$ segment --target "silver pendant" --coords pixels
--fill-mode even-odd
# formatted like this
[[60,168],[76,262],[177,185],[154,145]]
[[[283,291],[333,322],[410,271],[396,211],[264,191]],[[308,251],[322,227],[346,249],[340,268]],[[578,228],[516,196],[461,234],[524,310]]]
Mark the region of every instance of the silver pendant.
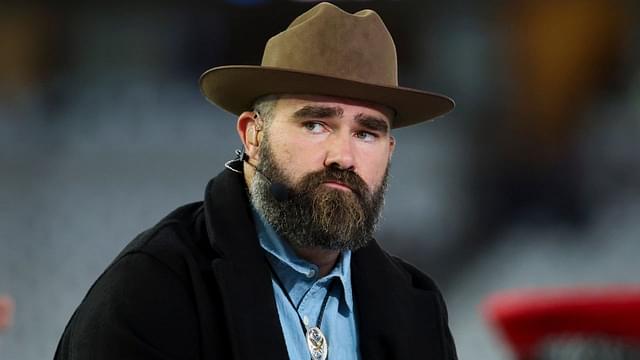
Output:
[[307,344],[312,360],[326,360],[328,353],[328,344],[325,336],[319,328],[314,326],[308,329],[306,336]]

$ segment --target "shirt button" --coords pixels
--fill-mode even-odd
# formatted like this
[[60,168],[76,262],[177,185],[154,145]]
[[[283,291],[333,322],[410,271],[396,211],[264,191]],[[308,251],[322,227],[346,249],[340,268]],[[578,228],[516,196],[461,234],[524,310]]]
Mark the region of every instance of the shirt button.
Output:
[[307,274],[307,278],[312,278],[316,275],[316,271],[313,269],[311,269]]
[[308,326],[309,324],[309,320],[307,316],[305,316],[307,315],[303,316],[303,322],[305,326]]

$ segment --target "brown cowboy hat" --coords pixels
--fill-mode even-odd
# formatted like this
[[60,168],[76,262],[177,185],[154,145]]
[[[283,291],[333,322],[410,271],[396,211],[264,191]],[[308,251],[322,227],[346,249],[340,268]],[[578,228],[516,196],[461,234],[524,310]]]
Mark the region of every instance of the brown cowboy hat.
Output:
[[443,95],[398,86],[396,50],[392,37],[378,14],[371,10],[363,10],[351,15],[334,5],[326,2],[315,6],[295,19],[286,30],[274,36],[267,42],[260,66],[237,65],[216,67],[208,70],[200,77],[200,85],[203,93],[211,102],[236,115],[249,110],[256,99],[268,94],[318,94],[364,100],[388,106],[397,111],[391,127],[397,128],[432,119],[451,111],[455,105],[453,100]]

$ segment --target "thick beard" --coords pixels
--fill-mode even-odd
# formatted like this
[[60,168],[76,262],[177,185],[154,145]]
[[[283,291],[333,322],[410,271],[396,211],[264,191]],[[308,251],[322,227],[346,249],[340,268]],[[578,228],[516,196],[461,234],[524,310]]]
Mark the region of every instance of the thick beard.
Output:
[[[295,247],[304,248],[317,248],[335,250],[356,250],[368,244],[372,238],[381,213],[388,177],[388,165],[380,186],[372,194],[364,181],[354,172],[331,167],[305,175],[297,184],[293,184],[283,171],[276,163],[266,137],[260,147],[260,163],[251,185],[250,190],[252,204],[281,237]],[[271,190],[271,182],[276,182],[286,185],[289,191],[287,199],[281,201],[276,199]],[[336,180],[349,186],[353,191],[343,191],[323,185],[327,180]]]

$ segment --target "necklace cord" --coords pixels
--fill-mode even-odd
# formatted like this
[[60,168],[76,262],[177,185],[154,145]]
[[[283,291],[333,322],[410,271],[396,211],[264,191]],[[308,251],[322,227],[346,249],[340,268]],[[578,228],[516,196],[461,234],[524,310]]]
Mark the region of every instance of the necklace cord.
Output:
[[[296,307],[287,290],[282,281],[275,271],[272,265],[268,259],[266,259],[268,265],[274,279],[284,294],[290,304],[296,312],[305,335],[306,337],[307,330],[307,326],[304,322],[298,311],[299,307]],[[334,286],[336,282],[332,278],[329,286],[328,286],[326,295],[324,297],[316,323],[315,327],[320,329],[327,303]]]

